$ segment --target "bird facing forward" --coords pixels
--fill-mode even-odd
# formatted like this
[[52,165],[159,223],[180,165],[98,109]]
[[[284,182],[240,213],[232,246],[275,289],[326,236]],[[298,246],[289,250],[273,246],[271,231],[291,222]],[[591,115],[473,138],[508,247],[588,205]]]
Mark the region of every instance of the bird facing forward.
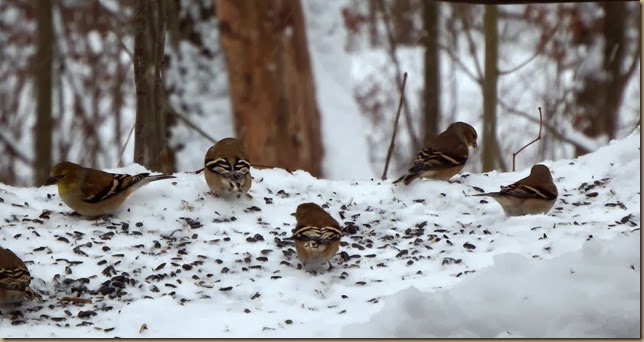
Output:
[[298,206],[295,213],[295,217],[297,221],[296,227],[292,231],[292,238],[294,242],[297,254],[305,267],[316,267],[325,262],[329,262],[329,270],[332,266],[329,260],[336,254],[339,248],[342,235],[342,231],[337,221],[321,207],[314,203],[303,203]]
[[176,177],[169,175],[151,175],[147,173],[142,173],[135,175],[110,173],[95,169],[84,167],[68,161],[64,161],[56,165],[51,169],[50,176],[46,181],[47,185],[57,184],[58,192],[63,202],[81,215],[92,217],[96,217],[112,213],[120,207],[128,196],[141,187],[151,182]]
[[10,250],[0,247],[0,304],[18,304],[24,301],[30,301],[36,299],[41,299],[41,296],[35,292],[30,288],[31,276],[24,262]]
[[250,164],[248,154],[245,148],[239,140],[234,138],[226,138],[217,142],[216,144],[209,148],[205,156],[205,161],[204,174],[206,182],[211,191],[217,196],[221,195],[225,192],[232,193],[237,193],[238,197],[244,194],[251,198],[248,192],[252,184],[252,180],[250,172]]
[[501,186],[501,191],[474,195],[475,196],[489,196],[496,200],[502,207],[506,215],[511,216],[519,216],[531,214],[543,214],[548,212],[554,205],[558,196],[558,191],[550,172],[549,168],[544,165],[539,164],[532,166],[529,176],[507,186]]
[[408,185],[418,177],[439,180],[448,180],[463,168],[469,156],[469,147],[477,148],[477,133],[475,129],[467,123],[461,122],[456,122],[449,125],[447,129],[432,139],[425,148],[418,153],[414,161],[413,166],[409,168],[406,174],[392,183],[396,184],[402,181],[404,185]]

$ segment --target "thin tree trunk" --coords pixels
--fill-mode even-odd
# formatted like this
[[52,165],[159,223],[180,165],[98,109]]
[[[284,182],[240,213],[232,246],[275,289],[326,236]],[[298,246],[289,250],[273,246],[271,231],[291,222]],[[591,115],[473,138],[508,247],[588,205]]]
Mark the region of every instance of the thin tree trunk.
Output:
[[426,37],[426,46],[424,60],[424,80],[425,78],[423,117],[423,130],[424,144],[428,143],[429,139],[437,135],[440,116],[440,69],[439,46],[438,42],[439,38],[439,18],[438,14],[439,6],[438,2],[434,1],[423,1],[423,21]]
[[52,0],[41,0],[35,7],[37,26],[37,40],[36,63],[34,79],[36,98],[36,107],[37,117],[34,134],[35,138],[34,185],[41,185],[47,177],[51,167],[52,130],[52,93],[53,45],[54,37],[53,30],[52,7]]
[[275,166],[290,169],[303,169],[317,177],[321,176],[323,151],[321,140],[320,116],[315,96],[314,84],[304,24],[304,15],[299,0],[254,1],[250,0],[214,0],[219,20],[220,40],[228,72],[229,86],[236,132],[247,147],[252,163]]
[[498,33],[497,29],[498,15],[498,8],[494,5],[485,5],[484,16],[485,46],[485,53],[483,89],[483,128],[482,151],[482,162],[483,173],[495,169],[496,149],[496,105],[498,69],[497,70],[498,50]]
[[135,7],[134,24],[134,76],[136,92],[136,112],[134,142],[134,161],[145,166],[146,160],[145,149],[147,145],[147,135],[145,130],[146,116],[149,110],[147,103],[148,91],[148,87],[146,79],[146,71],[149,67],[149,62],[146,51],[147,35],[147,21],[146,16],[148,13],[148,2],[145,0],[138,0]]
[[163,65],[167,19],[166,0],[157,0],[153,2],[145,0],[138,0],[135,8],[134,25],[135,34],[134,61],[135,82],[137,103],[136,109],[134,161],[153,171],[172,172],[173,166],[169,159],[166,131],[165,118],[166,114],[164,105],[165,99],[163,76]]
[[153,97],[154,104],[155,122],[153,136],[156,141],[155,146],[156,150],[152,152],[156,159],[154,162],[158,170],[167,173],[171,173],[173,169],[172,165],[169,161],[169,149],[167,140],[166,119],[166,114],[164,105],[165,91],[164,79],[163,75],[165,66],[164,61],[165,42],[167,22],[167,0],[156,0],[157,11],[157,15],[155,47],[155,52],[154,99]]

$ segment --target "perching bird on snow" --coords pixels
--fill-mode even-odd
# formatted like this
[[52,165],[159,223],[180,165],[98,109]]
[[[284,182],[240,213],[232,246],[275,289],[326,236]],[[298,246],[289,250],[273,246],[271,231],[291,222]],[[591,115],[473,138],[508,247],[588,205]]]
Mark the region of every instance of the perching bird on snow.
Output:
[[463,168],[469,156],[469,145],[477,149],[477,133],[475,129],[467,123],[461,122],[454,122],[446,130],[431,140],[427,146],[418,153],[414,161],[413,166],[409,168],[407,173],[392,183],[396,184],[402,181],[406,185],[408,185],[418,177],[439,180],[448,180]]
[[475,196],[488,196],[494,198],[502,207],[507,216],[516,216],[547,213],[554,205],[558,196],[558,191],[550,172],[549,168],[538,163],[531,168],[530,175],[508,186],[501,186],[501,191],[474,195]]
[[239,140],[234,138],[226,138],[219,141],[208,150],[205,156],[204,176],[207,184],[213,193],[218,196],[225,192],[232,193],[237,193],[238,197],[245,193],[247,197],[251,197],[248,192],[252,184],[252,180],[250,172],[250,164],[248,154],[245,148]]
[[0,247],[0,304],[18,304],[24,301],[30,301],[36,299],[41,299],[41,296],[35,292],[30,288],[31,276],[24,262],[10,250]]
[[68,161],[64,161],[56,165],[51,169],[50,176],[47,180],[46,185],[56,184],[62,201],[72,209],[85,216],[96,217],[112,213],[120,207],[128,196],[141,187],[151,182],[176,177],[169,175],[152,175],[145,173],[135,175],[110,173],[95,169],[84,167]]
[[329,269],[333,268],[329,260],[338,252],[342,235],[341,227],[336,220],[322,208],[318,205],[314,203],[303,203],[298,206],[296,210],[295,217],[297,221],[297,225],[292,231],[292,238],[294,242],[297,254],[304,266],[317,266],[322,263],[329,262]]

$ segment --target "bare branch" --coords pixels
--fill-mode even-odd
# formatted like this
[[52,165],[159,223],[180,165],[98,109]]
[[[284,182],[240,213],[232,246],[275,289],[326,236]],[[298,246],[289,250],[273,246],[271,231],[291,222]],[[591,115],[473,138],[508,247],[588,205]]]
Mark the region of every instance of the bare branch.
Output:
[[[402,89],[401,78],[402,74],[400,68],[400,64],[396,55],[396,43],[390,25],[390,19],[389,14],[385,7],[384,0],[378,0],[379,9],[383,16],[385,28],[389,43],[389,54],[395,67],[396,79],[398,87]],[[413,129],[413,124],[407,101],[403,94],[404,109],[405,119],[407,123],[407,129],[414,150],[420,147],[420,144]]]
[[476,45],[470,31],[471,31],[468,18],[466,18],[465,14],[461,13],[460,18],[461,19],[468,42],[468,49],[470,54],[473,58],[476,70],[478,75],[478,79],[483,79],[483,74],[478,57],[476,53]]
[[12,142],[1,132],[0,133],[0,142],[4,143],[4,145],[9,153],[17,158],[26,164],[31,166],[33,165],[33,161],[29,159],[26,155],[24,155],[18,147],[14,146]]
[[381,179],[386,181],[387,175],[389,164],[391,158],[395,143],[395,138],[396,136],[398,123],[402,107],[403,107],[404,89],[406,84],[407,76],[407,72],[404,72],[402,83],[400,89],[400,99],[397,111],[395,118],[392,136],[390,144],[388,150],[385,164],[383,172]]
[[219,140],[212,137],[199,127],[193,123],[188,119],[174,110],[167,102],[165,108],[171,115],[172,115],[176,117],[182,121],[188,126],[192,129],[194,130],[212,143],[215,143]]
[[538,107],[539,115],[539,130],[537,138],[536,138],[524,146],[514,153],[513,152],[512,165],[512,171],[515,171],[515,162],[516,156],[526,148],[537,141],[541,139],[541,135],[543,123],[541,107]]
[[452,61],[456,63],[462,70],[465,74],[478,84],[482,86],[482,79],[477,77],[472,71],[468,69],[460,59],[456,55],[452,49],[448,47],[443,44],[439,43],[439,48],[440,48],[446,52]]
[[[576,140],[572,139],[567,136],[557,128],[547,123],[543,123],[543,124],[553,136],[561,141],[572,144],[574,146],[584,151],[588,152],[587,146],[580,142]],[[537,122],[537,119],[525,112],[516,109],[505,103],[499,98],[497,100],[499,105],[505,110],[509,113],[523,117],[533,122]]]
[[548,38],[546,39],[546,43],[542,44],[532,56],[525,61],[512,68],[508,70],[502,71],[498,71],[499,76],[510,74],[521,69],[522,68],[527,65],[537,57],[542,54],[544,50],[547,43],[555,37],[559,27],[562,21],[559,21],[552,30],[549,34]]
[[123,157],[124,152],[127,145],[128,144],[133,132],[134,132],[135,126],[135,124],[133,124],[131,129],[125,142],[123,145],[122,150],[121,148],[120,156],[118,164],[118,167],[122,167]]

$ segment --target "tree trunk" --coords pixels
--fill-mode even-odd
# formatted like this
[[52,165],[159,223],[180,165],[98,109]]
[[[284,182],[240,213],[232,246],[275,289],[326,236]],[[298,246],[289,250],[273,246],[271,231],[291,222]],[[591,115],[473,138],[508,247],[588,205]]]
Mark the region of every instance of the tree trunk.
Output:
[[236,132],[247,147],[252,163],[292,169],[303,169],[317,177],[321,176],[321,165],[323,150],[321,142],[320,115],[318,110],[304,24],[304,16],[299,0],[254,1],[250,0],[214,0],[219,20],[220,40],[228,72],[229,86]]
[[440,116],[440,70],[439,47],[438,41],[439,39],[439,18],[438,14],[439,6],[438,2],[432,1],[423,1],[423,21],[426,37],[426,46],[424,58],[424,77],[425,79],[423,117],[423,127],[424,145],[426,145],[431,138],[437,135]]
[[166,8],[166,0],[157,0],[153,2],[146,0],[138,0],[135,8],[134,25],[135,32],[134,53],[134,66],[137,103],[136,108],[134,161],[151,170],[169,173],[173,171],[173,166],[168,157],[168,150],[165,120],[165,97],[163,77],[163,65],[165,35],[167,19]]
[[413,15],[415,8],[411,0],[395,0],[390,3],[391,9],[390,13],[392,14],[393,28],[394,35],[397,45],[415,45],[414,28],[414,20]]
[[485,53],[483,89],[483,128],[482,151],[482,167],[484,173],[495,169],[496,149],[496,104],[498,71],[497,67],[498,53],[498,33],[497,29],[498,15],[498,8],[494,5],[485,5],[484,16],[485,46]]
[[[599,6],[603,9],[604,14],[601,36],[604,41],[602,56],[603,60],[600,70],[591,70],[584,75],[581,89],[576,94],[576,101],[580,109],[589,123],[584,129],[584,133],[592,138],[604,135],[610,140],[615,138],[617,123],[619,119],[619,109],[621,105],[624,90],[638,60],[633,60],[630,66],[624,67],[628,61],[627,47],[629,43],[625,34],[628,29],[626,25],[628,14],[626,7],[627,3],[620,1],[613,2],[600,2]],[[582,148],[577,147],[575,152],[576,156],[582,155],[589,152]]]
[[52,90],[53,44],[54,40],[52,16],[52,0],[41,0],[35,7],[35,12],[37,24],[37,31],[36,64],[34,77],[34,81],[36,97],[36,107],[37,117],[34,135],[35,139],[34,182],[35,185],[43,184],[49,173],[51,167],[52,129]]

